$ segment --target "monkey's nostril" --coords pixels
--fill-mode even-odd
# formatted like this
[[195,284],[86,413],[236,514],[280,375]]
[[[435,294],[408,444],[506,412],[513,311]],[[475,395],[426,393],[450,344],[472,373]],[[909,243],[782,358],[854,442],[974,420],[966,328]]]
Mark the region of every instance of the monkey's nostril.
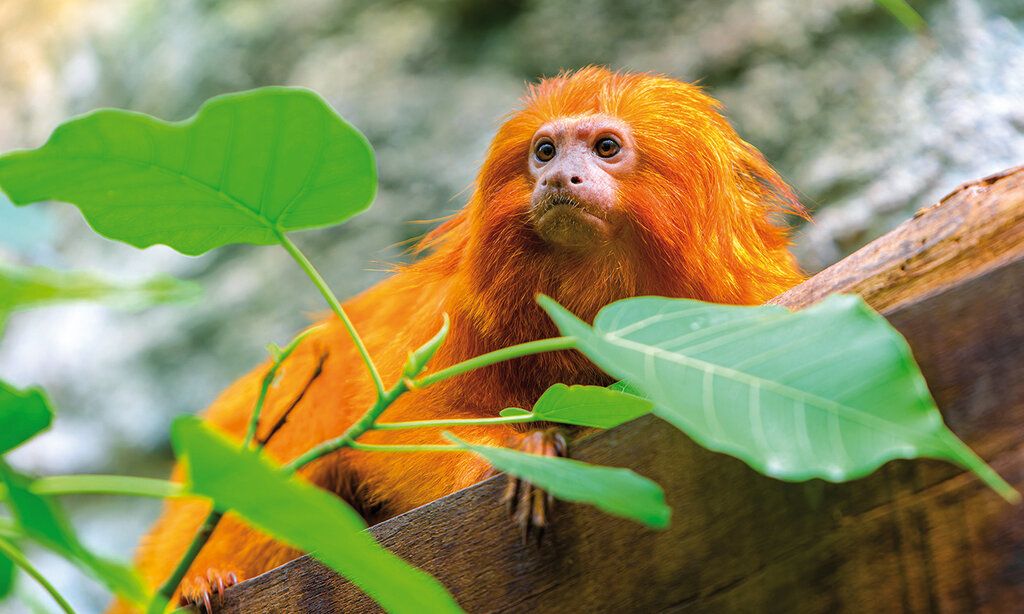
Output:
[[582,183],[582,179],[578,176],[572,176],[570,180],[572,184],[578,184]]

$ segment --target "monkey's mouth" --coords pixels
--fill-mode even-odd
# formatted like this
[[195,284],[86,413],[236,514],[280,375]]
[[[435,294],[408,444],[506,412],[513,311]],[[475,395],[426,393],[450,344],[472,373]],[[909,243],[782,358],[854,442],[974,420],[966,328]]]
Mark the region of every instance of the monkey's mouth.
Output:
[[588,247],[600,242],[610,235],[610,225],[607,219],[595,211],[592,206],[568,194],[556,193],[541,199],[533,208],[533,226],[538,235],[547,243],[562,247],[573,248]]

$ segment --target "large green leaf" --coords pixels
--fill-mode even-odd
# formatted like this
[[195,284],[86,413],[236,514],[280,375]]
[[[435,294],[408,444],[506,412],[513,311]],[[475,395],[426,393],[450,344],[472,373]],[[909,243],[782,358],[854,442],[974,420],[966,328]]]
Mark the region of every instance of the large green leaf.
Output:
[[12,511],[22,532],[37,542],[85,569],[105,584],[109,589],[136,603],[144,603],[148,598],[140,579],[130,567],[98,556],[89,551],[78,539],[62,511],[55,501],[30,491],[31,479],[15,471],[0,459],[0,479],[6,487],[6,496],[4,501]]
[[193,416],[176,419],[171,430],[177,455],[185,460],[189,478],[189,488],[195,493],[212,498],[218,510],[232,510],[260,529],[297,548],[307,551],[358,586],[389,612],[462,612],[442,585],[429,575],[411,566],[379,545],[366,530],[366,525],[358,513],[340,499],[272,465],[255,451],[242,449],[214,432]]
[[114,284],[89,273],[73,271],[60,271],[39,267],[17,267],[0,264],[0,330],[7,315],[12,311],[56,302],[81,300],[102,301],[133,308],[159,303],[187,300],[199,296],[199,285],[166,276],[158,276],[139,284]]
[[654,413],[681,429],[703,446],[738,457],[765,475],[787,480],[823,479],[840,482],[864,476],[891,459],[925,457],[947,460],[972,470],[1003,496],[1014,501],[1020,496],[946,427],[904,339],[881,317],[856,296],[836,295],[796,314],[778,306],[742,307],[706,304],[695,300],[642,297],[616,302],[600,311],[592,328],[547,297],[540,302],[564,334],[576,337],[579,349],[609,374],[629,381],[655,403]]
[[[651,412],[652,403],[647,399],[613,389],[599,386],[592,386],[555,384],[547,389],[534,405],[532,413],[538,420],[589,427],[604,428],[612,428]],[[507,411],[502,415],[510,415]]]
[[666,528],[669,523],[671,510],[666,504],[663,491],[658,484],[625,468],[598,466],[567,458],[553,457],[521,452],[505,448],[470,444],[447,432],[443,435],[458,445],[479,455],[500,471],[527,480],[559,499],[590,504],[610,514],[631,519],[655,528]]
[[42,391],[36,387],[21,391],[0,380],[0,454],[4,454],[49,427],[53,417],[53,411]]
[[60,200],[77,204],[92,227],[102,235],[140,247],[162,243],[191,256],[231,243],[272,244],[282,232],[339,223],[366,209],[376,192],[376,168],[372,149],[362,134],[339,117],[315,92],[298,88],[272,87],[210,99],[190,120],[172,124],[141,114],[118,110],[99,110],[60,125],[44,146],[36,150],[15,152],[0,157],[0,187],[15,204],[23,205],[44,200]]

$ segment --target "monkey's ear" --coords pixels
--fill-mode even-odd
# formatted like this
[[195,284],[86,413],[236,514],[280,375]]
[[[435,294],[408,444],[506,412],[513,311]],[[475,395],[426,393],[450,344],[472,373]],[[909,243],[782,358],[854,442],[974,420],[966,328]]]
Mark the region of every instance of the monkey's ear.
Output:
[[463,233],[468,220],[467,210],[464,209],[449,217],[439,226],[424,235],[422,239],[413,247],[412,252],[415,255],[419,255],[428,250],[439,246],[454,237]]

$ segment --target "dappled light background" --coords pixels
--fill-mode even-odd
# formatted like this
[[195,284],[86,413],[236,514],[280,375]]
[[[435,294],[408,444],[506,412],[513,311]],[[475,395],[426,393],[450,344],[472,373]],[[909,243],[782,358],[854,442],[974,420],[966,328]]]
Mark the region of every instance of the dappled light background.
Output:
[[[369,137],[379,156],[381,190],[372,210],[345,226],[295,235],[340,296],[365,289],[404,257],[402,244],[431,227],[414,221],[435,219],[461,208],[493,131],[530,79],[594,63],[700,81],[726,105],[727,114],[743,136],[761,149],[815,212],[816,223],[798,228],[796,251],[809,273],[829,265],[967,180],[1024,162],[1024,4],[1018,0],[925,0],[913,2],[930,26],[926,34],[911,34],[871,0],[708,0],[658,3],[639,0],[374,1],[146,0],[1,0],[0,13],[0,150],[39,146],[60,121],[102,105],[127,108],[169,119],[185,119],[209,96],[270,84],[302,85],[316,90]],[[126,282],[165,272],[201,283],[206,294],[199,302],[129,312],[83,303],[14,314],[0,345],[0,376],[18,385],[40,384],[51,394],[59,413],[54,429],[12,456],[18,467],[39,473],[110,472],[165,477],[170,465],[167,427],[175,415],[201,410],[225,386],[262,359],[266,342],[284,343],[324,307],[318,294],[281,249],[237,245],[194,259],[159,246],[142,251],[95,236],[72,206],[55,204],[16,209],[0,196],[0,261],[93,271]],[[66,501],[88,544],[125,558],[159,509],[153,501],[79,497]],[[75,605],[96,612],[107,600],[103,591],[61,561],[33,552]],[[31,602],[50,607],[24,580],[17,589]]]

